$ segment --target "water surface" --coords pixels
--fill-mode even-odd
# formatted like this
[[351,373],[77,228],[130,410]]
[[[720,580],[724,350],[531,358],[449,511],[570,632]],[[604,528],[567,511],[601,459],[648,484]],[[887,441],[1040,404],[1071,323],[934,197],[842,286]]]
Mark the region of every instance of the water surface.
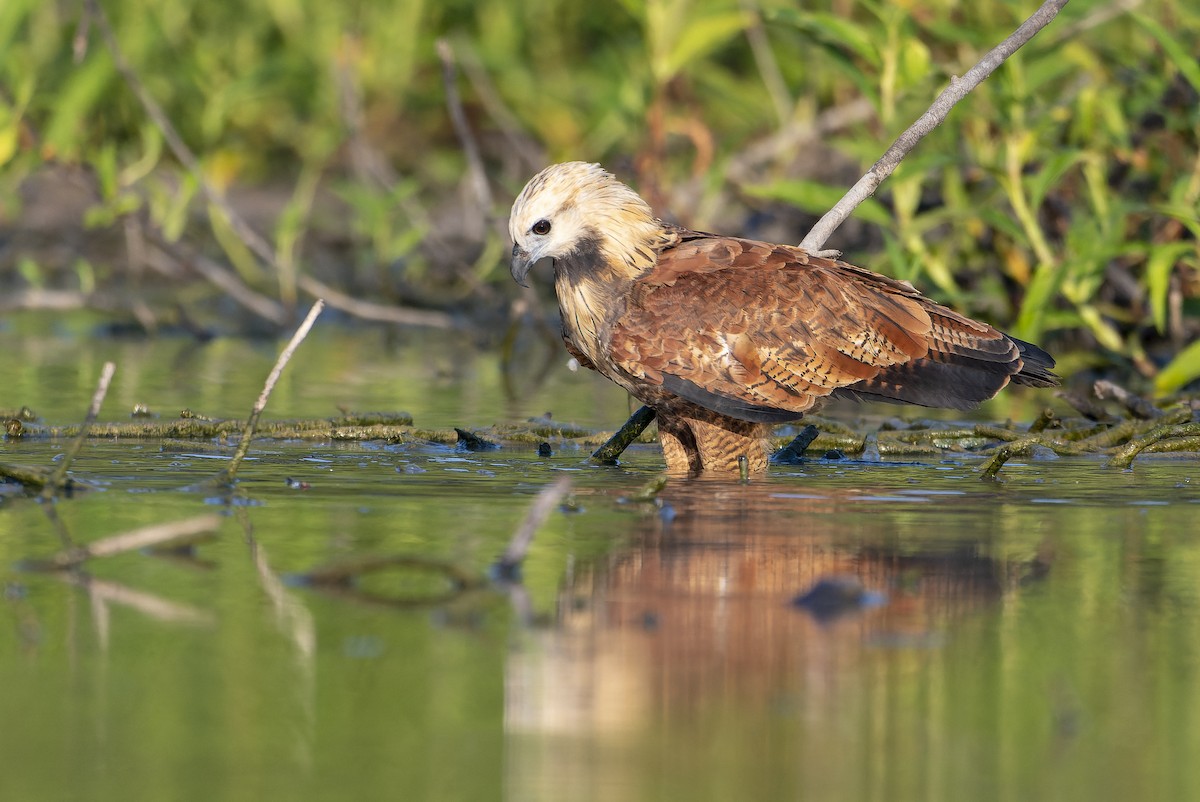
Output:
[[[972,457],[893,464],[817,460],[745,485],[726,481],[670,482],[655,504],[628,500],[662,468],[654,447],[636,447],[617,468],[589,466],[585,453],[556,442],[548,459],[527,445],[474,454],[435,444],[392,446],[264,442],[255,446],[232,500],[195,487],[222,464],[208,449],[94,441],[74,464],[74,476],[94,489],[47,507],[0,492],[0,561],[7,623],[0,636],[0,767],[5,799],[772,799],[1200,799],[1200,603],[1200,469],[1193,459],[1152,458],[1123,473],[1090,458],[1008,463],[1000,483],[979,482]],[[325,416],[339,403],[361,410],[407,408],[421,425],[481,427],[543,413],[597,427],[617,426],[628,410],[624,396],[590,377],[526,363],[514,380],[496,355],[421,335],[389,344],[377,333],[332,330],[305,343],[268,408],[269,416]],[[15,324],[0,332],[0,407],[30,405],[56,424],[79,419],[104,359],[115,359],[119,374],[102,417],[116,419],[140,402],[164,412],[186,405],[216,416],[243,416],[276,354],[276,343],[98,340]],[[312,568],[366,555],[416,555],[485,575],[541,488],[567,473],[573,496],[538,532],[519,585],[459,593],[438,577],[407,570],[369,577],[348,593],[305,587],[294,578]],[[78,575],[22,572],[20,561],[56,552],[62,533],[79,542],[207,512],[223,516],[217,536],[185,554],[130,553],[92,562]],[[868,602],[817,610],[794,605],[794,598],[830,578],[862,585]],[[31,441],[0,443],[4,462],[50,464],[62,445]]]

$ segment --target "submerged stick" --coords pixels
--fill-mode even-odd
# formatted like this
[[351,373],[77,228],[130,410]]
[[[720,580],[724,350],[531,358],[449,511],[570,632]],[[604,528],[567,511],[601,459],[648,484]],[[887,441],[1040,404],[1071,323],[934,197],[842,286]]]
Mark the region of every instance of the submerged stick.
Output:
[[829,212],[825,214],[803,239],[800,247],[812,253],[819,252],[832,233],[848,218],[855,208],[872,195],[880,185],[925,136],[941,124],[955,105],[964,98],[1008,58],[1055,18],[1068,0],[1046,0],[1039,9],[1009,36],[987,54],[961,78],[952,78],[949,86],[941,92],[926,112],[897,138],[884,154]]
[[148,526],[105,538],[89,544],[61,551],[52,558],[53,567],[61,569],[75,567],[89,559],[107,557],[126,552],[183,540],[190,540],[213,531],[220,526],[221,517],[215,514],[207,514],[183,520]]
[[[108,604],[116,604],[136,611],[157,621],[198,626],[214,626],[217,620],[215,614],[208,610],[173,601],[151,593],[137,590],[113,581],[98,579],[79,572],[63,572],[57,575],[60,580],[87,590],[93,602],[98,608]],[[100,639],[107,640],[103,628]]]
[[1022,451],[1021,444],[1015,442],[997,448],[990,459],[980,469],[980,480],[993,480],[1007,461]]
[[323,300],[318,299],[311,308],[308,314],[280,355],[268,377],[247,421],[240,440],[227,466],[217,477],[217,481],[228,484],[232,482],[241,463],[247,454],[259,420],[269,397],[283,370],[297,348],[307,335],[324,306]]
[[819,435],[819,431],[816,426],[808,423],[803,430],[784,447],[771,456],[771,462],[778,464],[799,464],[802,460],[806,450]]
[[1134,459],[1147,447],[1167,438],[1186,437],[1192,437],[1200,435],[1200,423],[1186,423],[1184,424],[1166,424],[1154,427],[1149,431],[1131,440],[1116,452],[1107,463],[1108,467],[1127,469],[1131,466]]
[[43,489],[47,487],[50,480],[50,474],[48,470],[40,468],[27,468],[20,466],[0,463],[0,479],[15,481],[27,489]]
[[617,459],[624,450],[637,439],[655,417],[655,413],[653,409],[647,406],[641,406],[614,435],[592,454],[592,459],[605,463],[615,463]]
[[1029,434],[1038,434],[1042,432],[1052,423],[1056,420],[1056,415],[1052,408],[1047,407],[1040,413],[1038,417],[1030,426],[1028,430]]
[[115,364],[107,361],[103,366],[99,380],[86,416],[75,439],[67,447],[56,469],[51,475],[42,489],[41,498],[49,501],[64,484],[67,471],[82,447],[90,426],[96,419],[115,371]]
[[510,578],[514,576],[520,565],[524,560],[536,533],[550,513],[568,491],[571,483],[569,477],[563,476],[540,491],[504,552],[496,562],[496,571],[501,577]]

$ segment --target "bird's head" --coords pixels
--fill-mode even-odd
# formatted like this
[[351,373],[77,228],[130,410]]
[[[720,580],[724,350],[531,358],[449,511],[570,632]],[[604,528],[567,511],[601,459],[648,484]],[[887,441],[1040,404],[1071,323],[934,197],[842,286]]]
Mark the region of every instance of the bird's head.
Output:
[[609,268],[628,271],[630,278],[653,263],[653,243],[662,236],[662,226],[644,200],[597,164],[581,162],[565,162],[547,167],[531,179],[514,202],[508,227],[513,241],[511,272],[515,280],[524,287],[528,271],[542,258],[560,260],[595,252]]

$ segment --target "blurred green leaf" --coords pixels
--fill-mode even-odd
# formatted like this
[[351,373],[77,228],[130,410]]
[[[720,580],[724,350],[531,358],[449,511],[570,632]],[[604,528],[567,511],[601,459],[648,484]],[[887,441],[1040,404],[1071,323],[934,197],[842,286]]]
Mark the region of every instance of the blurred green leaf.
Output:
[[190,173],[185,173],[167,187],[157,186],[160,191],[150,190],[151,218],[160,228],[165,239],[170,242],[176,242],[183,233],[188,222],[191,204],[199,189],[199,180]]
[[1120,353],[1123,349],[1123,342],[1121,336],[1111,324],[1103,318],[1096,307],[1089,305],[1083,305],[1078,307],[1080,318],[1090,330],[1100,345],[1115,353]]
[[1020,308],[1014,328],[1014,336],[1031,341],[1039,341],[1044,327],[1044,312],[1051,307],[1053,298],[1063,279],[1065,271],[1062,266],[1050,264],[1040,264],[1035,270]]
[[18,258],[16,266],[19,274],[28,285],[38,290],[46,285],[46,279],[45,274],[38,262],[26,255],[23,255]]
[[1200,61],[1197,60],[1196,43],[1194,39],[1186,45],[1174,36],[1162,24],[1141,12],[1134,12],[1132,17],[1155,38],[1180,72],[1196,92],[1200,92]]
[[229,220],[221,209],[210,203],[207,208],[212,232],[228,258],[244,281],[253,287],[264,279],[265,271],[243,241],[234,230]]
[[1028,183],[1030,198],[1030,203],[1033,208],[1040,208],[1047,194],[1068,171],[1086,157],[1085,153],[1079,150],[1069,149],[1051,153]]
[[11,101],[4,91],[0,91],[0,169],[14,158],[17,151],[22,121],[27,106],[34,92],[35,78],[33,74],[27,73],[19,78],[19,83],[15,88]]
[[1195,250],[1195,244],[1184,242],[1173,242],[1152,246],[1145,268],[1147,289],[1156,329],[1162,334],[1166,328],[1166,311],[1171,275],[1176,264],[1184,254]]
[[660,81],[668,80],[686,67],[694,60],[715,50],[743,31],[750,21],[749,15],[740,12],[718,13],[687,21],[680,30],[677,37],[667,52],[660,67],[656,72]]
[[787,24],[807,33],[827,45],[850,51],[867,62],[871,66],[877,69],[882,65],[881,55],[867,27],[847,18],[828,13],[816,11],[801,11],[789,8],[771,10],[766,16],[769,21]]
[[44,130],[44,140],[55,152],[68,159],[77,159],[93,129],[91,122],[96,116],[96,107],[100,105],[115,76],[111,61],[106,57],[95,57],[87,60],[67,79],[57,94],[49,121]]
[[923,84],[929,80],[931,71],[932,57],[928,46],[917,38],[906,38],[902,43],[899,55],[898,66],[898,88],[903,89]]
[[1156,397],[1163,397],[1179,390],[1188,384],[1200,378],[1200,341],[1196,341],[1187,346],[1172,359],[1155,378],[1154,389]]
[[[744,193],[753,197],[782,201],[809,213],[824,214],[845,194],[845,189],[831,186],[814,181],[802,180],[778,180],[767,184],[746,186],[741,189]],[[875,198],[869,198],[857,208],[852,216],[873,223],[885,226],[891,224],[891,215]]]

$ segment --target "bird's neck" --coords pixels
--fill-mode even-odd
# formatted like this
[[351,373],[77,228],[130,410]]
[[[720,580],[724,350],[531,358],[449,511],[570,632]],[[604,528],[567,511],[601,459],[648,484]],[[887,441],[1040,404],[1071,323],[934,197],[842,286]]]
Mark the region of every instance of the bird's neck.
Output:
[[564,336],[607,376],[608,335],[612,328],[611,324],[623,313],[631,284],[641,275],[654,266],[661,247],[663,227],[657,220],[654,225],[622,230],[619,238],[596,233],[583,237],[573,253],[555,260],[555,288],[559,303]]
[[624,306],[623,299],[633,279],[626,271],[615,266],[603,254],[597,242],[586,242],[574,254],[555,260],[555,289],[559,304],[564,337],[599,367],[606,362],[608,324],[619,315]]

